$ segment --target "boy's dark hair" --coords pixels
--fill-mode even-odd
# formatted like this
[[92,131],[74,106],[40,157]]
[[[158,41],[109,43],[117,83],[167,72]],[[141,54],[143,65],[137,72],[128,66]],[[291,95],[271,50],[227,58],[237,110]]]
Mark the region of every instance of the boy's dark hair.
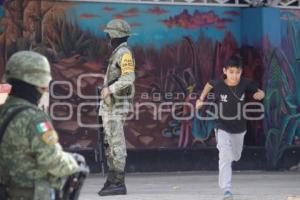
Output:
[[237,55],[233,55],[235,56],[231,56],[227,61],[225,64],[225,67],[226,69],[230,67],[235,67],[243,69],[243,62],[241,57]]

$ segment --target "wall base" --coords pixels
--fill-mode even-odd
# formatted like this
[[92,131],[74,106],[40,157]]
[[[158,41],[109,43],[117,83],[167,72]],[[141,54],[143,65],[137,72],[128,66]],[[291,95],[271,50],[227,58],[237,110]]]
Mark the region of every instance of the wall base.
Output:
[[[189,149],[162,149],[128,150],[128,153],[126,169],[127,172],[148,172],[181,171],[217,170],[218,170],[218,150],[213,147],[209,148]],[[287,170],[291,167],[300,163],[300,147],[291,147],[286,150],[276,168],[268,165],[266,158],[265,147],[245,147],[240,161],[233,163],[233,170]],[[100,168],[99,163],[95,162],[95,157],[94,150],[83,150],[75,151],[83,155],[84,155],[90,167],[92,173],[96,173],[100,172]]]

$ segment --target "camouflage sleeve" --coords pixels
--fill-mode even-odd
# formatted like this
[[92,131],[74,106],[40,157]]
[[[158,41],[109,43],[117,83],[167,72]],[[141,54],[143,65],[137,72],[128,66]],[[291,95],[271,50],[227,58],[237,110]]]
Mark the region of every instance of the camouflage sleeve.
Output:
[[118,65],[120,66],[121,74],[120,78],[115,83],[110,86],[109,87],[110,91],[114,94],[119,91],[133,84],[135,79],[135,63],[132,55],[129,51],[125,51],[125,52],[121,54],[118,61]]
[[67,176],[74,173],[79,171],[79,167],[77,163],[73,157],[70,153],[64,152],[61,146],[58,142],[58,136],[52,125],[49,121],[44,113],[42,113],[32,121],[29,130],[32,136],[32,140],[31,145],[32,151],[35,156],[37,164],[39,169],[56,177],[60,177]]

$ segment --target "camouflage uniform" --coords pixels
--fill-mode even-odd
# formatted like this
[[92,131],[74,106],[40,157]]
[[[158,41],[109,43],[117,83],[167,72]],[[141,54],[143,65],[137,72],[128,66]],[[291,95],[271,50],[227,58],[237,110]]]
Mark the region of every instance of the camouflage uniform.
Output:
[[[134,88],[133,84],[135,79],[135,64],[132,53],[127,44],[127,42],[123,42],[112,52],[105,77],[104,84],[118,77],[118,80],[108,87],[112,94],[104,99],[100,103],[99,115],[101,115],[103,123],[105,135],[105,142],[109,145],[106,150],[107,162],[110,172],[124,172],[126,161],[126,145],[123,127],[126,116],[132,105],[132,101],[134,94]],[[118,38],[122,38],[130,35],[130,27],[125,21],[116,19],[108,23],[104,31],[108,33],[111,39]],[[108,178],[108,182],[113,175],[109,173]],[[125,178],[124,177],[120,177],[121,180]]]
[[[102,117],[105,133],[105,138],[110,148],[106,151],[109,170],[124,171],[126,159],[126,147],[123,126],[125,118],[131,105],[133,95],[133,83],[135,79],[134,66],[135,65],[131,51],[125,42],[118,46],[113,52],[110,58],[104,82],[106,83],[118,77],[119,77],[118,81],[108,87],[113,94],[101,101],[99,116],[100,114]],[[104,31],[109,33],[112,38],[118,38],[126,36],[130,33],[130,27],[124,27],[124,24],[120,22],[122,20],[112,20],[107,26]]]
[[[27,106],[28,108],[17,114],[8,125],[0,145],[0,172],[1,182],[8,186],[10,199],[17,200],[51,200],[52,188],[59,189],[63,186],[62,178],[79,171],[79,167],[72,155],[63,151],[61,146],[58,142],[58,136],[52,125],[48,116],[36,106],[23,99],[11,96],[7,100],[5,104],[0,107],[0,116],[6,116],[17,108],[23,106]],[[49,64],[46,58],[36,53],[24,51],[15,54],[11,57],[6,66],[5,79],[9,80],[11,78],[18,79],[38,87],[47,87],[51,79],[50,68]],[[0,117],[0,126],[1,126],[6,117]]]

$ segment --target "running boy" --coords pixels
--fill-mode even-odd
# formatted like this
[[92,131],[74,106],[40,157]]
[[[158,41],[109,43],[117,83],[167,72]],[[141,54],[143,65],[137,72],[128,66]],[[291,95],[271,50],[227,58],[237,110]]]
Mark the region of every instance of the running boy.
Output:
[[245,103],[245,92],[249,92],[253,93],[253,98],[256,100],[262,100],[265,95],[263,91],[259,89],[257,85],[254,81],[241,77],[243,68],[241,60],[238,56],[232,56],[227,62],[224,68],[223,67],[224,78],[209,81],[205,86],[199,98],[196,103],[196,108],[198,109],[202,107],[205,99],[209,92],[213,90],[215,98],[215,102],[218,107],[218,118],[216,119],[215,128],[217,143],[217,147],[219,151],[219,187],[224,191],[224,200],[232,200],[233,196],[231,190],[232,162],[240,159],[243,146],[244,137],[246,132],[246,120],[244,116],[242,108]]

